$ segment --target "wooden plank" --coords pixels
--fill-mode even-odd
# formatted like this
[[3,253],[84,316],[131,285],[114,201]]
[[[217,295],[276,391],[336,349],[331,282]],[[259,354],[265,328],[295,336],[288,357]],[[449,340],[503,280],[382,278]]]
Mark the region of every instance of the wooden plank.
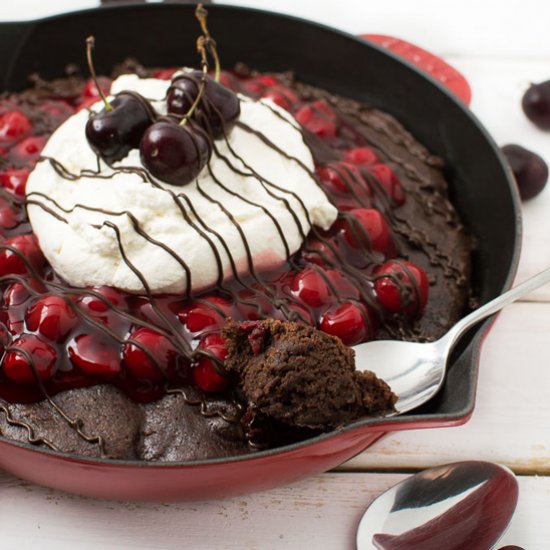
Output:
[[505,463],[517,472],[550,474],[550,432],[547,427],[550,416],[550,349],[548,345],[550,330],[550,308],[549,304],[523,303],[512,305],[502,312],[486,341],[482,351],[476,408],[470,421],[464,426],[452,428],[408,431],[391,434],[345,465],[346,469],[397,469],[420,468],[442,463],[475,458]]
[[90,549],[167,549],[184,548],[203,549],[222,548],[233,549],[304,548],[311,545],[323,548],[353,548],[354,531],[367,504],[378,494],[399,480],[401,476],[373,475],[369,476],[341,474],[322,475],[292,486],[257,494],[221,501],[173,504],[139,504],[115,503],[71,496],[25,483],[5,474],[0,474],[0,541],[3,549],[22,548]]
[[[59,550],[115,549],[119,550],[160,549],[228,549],[243,550],[281,548],[318,548],[339,550],[355,548],[355,532],[363,512],[376,496],[405,477],[399,474],[333,473],[321,475],[291,486],[270,491],[226,500],[196,503],[154,504],[117,503],[77,497],[27,484],[6,474],[0,474],[0,544],[3,550],[55,548]],[[550,478],[520,477],[520,504],[505,540],[508,544],[520,544],[530,549],[544,548],[550,538],[550,524],[546,520],[550,497]]]

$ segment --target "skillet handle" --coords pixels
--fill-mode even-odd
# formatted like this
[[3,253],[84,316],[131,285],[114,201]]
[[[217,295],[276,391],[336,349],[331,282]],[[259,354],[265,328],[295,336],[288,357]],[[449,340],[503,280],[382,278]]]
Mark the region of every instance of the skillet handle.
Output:
[[13,66],[18,57],[18,53],[27,36],[33,29],[35,23],[23,21],[21,22],[8,22],[0,23],[0,91],[8,88],[9,81]]
[[472,94],[471,89],[465,77],[457,70],[442,59],[428,51],[406,41],[390,36],[374,34],[361,34],[360,37],[377,44],[387,49],[413,64],[451,91],[456,96],[463,101],[466,105],[470,104]]

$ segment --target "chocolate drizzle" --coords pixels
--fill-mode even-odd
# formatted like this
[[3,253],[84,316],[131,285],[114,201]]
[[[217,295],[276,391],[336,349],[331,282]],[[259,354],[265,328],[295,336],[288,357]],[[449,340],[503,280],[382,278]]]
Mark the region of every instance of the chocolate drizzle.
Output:
[[52,450],[57,451],[62,451],[53,443],[45,438],[37,437],[34,428],[27,422],[15,419],[11,414],[8,403],[4,403],[0,401],[0,410],[4,413],[6,420],[10,425],[22,428],[27,432],[27,442],[34,445],[43,444]]
[[[244,172],[220,152],[215,140],[211,140],[214,153],[233,171],[254,178],[270,197],[279,201],[290,214],[296,229],[305,241],[301,249],[291,256],[286,230],[268,208],[230,190],[213,172],[209,161],[207,169],[218,188],[269,216],[288,258],[285,265],[258,273],[250,246],[241,225],[219,199],[197,186],[200,195],[223,213],[238,234],[246,256],[246,274],[237,264],[225,237],[202,220],[184,188],[177,193],[158,184],[142,166],[118,167],[104,174],[98,157],[97,170],[74,173],[53,157],[42,157],[40,162],[48,162],[58,175],[68,181],[76,181],[83,176],[108,180],[120,173],[137,174],[142,182],[167,192],[188,225],[209,245],[217,267],[216,288],[194,295],[191,269],[179,254],[147,233],[130,210],[115,211],[79,204],[67,209],[48,196],[35,192],[28,194],[25,204],[41,208],[61,222],[68,223],[67,216],[77,208],[102,213],[110,217],[127,216],[136,234],[146,242],[163,249],[179,264],[187,279],[183,296],[153,295],[145,277],[127,255],[117,223],[107,220],[93,227],[110,229],[114,233],[122,260],[142,284],[144,296],[121,295],[118,303],[97,289],[71,287],[47,267],[41,272],[11,245],[0,244],[0,251],[9,250],[24,262],[29,275],[1,275],[2,288],[19,283],[28,296],[10,312],[4,300],[0,327],[8,334],[15,324],[23,331],[26,308],[44,294],[60,295],[81,321],[66,341],[88,332],[97,333],[113,347],[135,346],[144,352],[162,375],[159,382],[133,380],[124,372],[110,382],[132,396],[149,402],[165,394],[180,396],[187,406],[198,408],[203,418],[218,418],[233,425],[241,422],[243,411],[240,399],[229,390],[225,397],[228,407],[217,407],[190,382],[189,371],[199,357],[208,356],[223,375],[222,363],[211,353],[196,346],[207,333],[221,329],[219,325],[193,330],[188,326],[190,312],[197,308],[219,318],[250,319],[273,317],[318,324],[325,311],[349,302],[359,307],[370,335],[379,338],[435,339],[462,314],[468,295],[470,240],[447,197],[440,161],[415,141],[393,118],[362,104],[297,82],[289,74],[278,78],[299,97],[300,104],[322,100],[338,114],[338,135],[332,141],[318,138],[304,129],[303,139],[311,148],[317,171],[324,166],[336,171],[344,188],[338,191],[322,187],[339,210],[338,220],[329,232],[313,227],[305,205],[297,194],[283,188],[259,174],[233,149],[227,135],[223,138],[232,156],[244,166]],[[396,256],[418,262],[430,275],[433,295],[423,316],[388,315],[379,305],[373,287],[377,277],[373,271],[387,259],[386,253],[374,250],[368,234],[348,211],[352,208],[377,208],[388,222]],[[373,173],[361,167],[357,172],[341,161],[343,151],[348,148],[369,145],[381,161],[393,169],[403,187],[404,201],[396,200]],[[90,435],[80,419],[67,415],[51,396],[72,386],[41,380],[27,351],[7,344],[5,352],[15,351],[27,357],[37,381],[38,392],[33,392],[34,399],[45,399],[61,418],[87,442],[98,446],[100,456],[107,455],[102,435]],[[330,291],[331,302],[321,307],[306,306],[291,287],[295,275],[309,268],[319,275]],[[150,349],[130,336],[137,327],[151,329],[166,338],[178,353],[176,373],[167,373]],[[10,414],[10,382],[0,374],[0,408],[8,423],[26,429],[28,442],[60,450],[53,442],[36,436],[33,426]],[[300,159],[276,146],[262,131],[237,121],[237,127],[258,139],[282,157],[296,164],[312,178],[319,179]],[[60,378],[74,369],[66,354],[65,345],[57,344]],[[419,290],[411,276],[412,286],[395,279],[403,296],[418,296]],[[246,93],[249,75],[239,74],[233,80],[237,92]],[[0,189],[0,197],[16,210],[22,202]],[[87,300],[98,300],[106,309],[100,315],[86,307]],[[28,232],[28,222],[23,217],[8,235]],[[78,384],[87,386],[104,382],[100,377],[84,376]],[[223,273],[223,261],[218,244],[230,260],[230,274]],[[349,245],[342,229],[347,224],[357,245]],[[263,443],[251,436],[247,440],[251,448],[261,448]],[[276,109],[269,107],[280,119],[294,126]],[[439,234],[447,230],[452,238],[449,244]],[[40,291],[29,283],[31,279],[38,282]]]

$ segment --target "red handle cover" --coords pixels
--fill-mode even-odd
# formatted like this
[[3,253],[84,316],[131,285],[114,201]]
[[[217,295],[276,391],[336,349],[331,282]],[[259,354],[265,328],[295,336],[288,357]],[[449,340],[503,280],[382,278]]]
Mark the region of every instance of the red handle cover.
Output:
[[429,52],[421,48],[403,40],[389,36],[374,34],[361,34],[360,37],[384,47],[396,54],[413,63],[419,68],[434,78],[438,80],[467,105],[470,104],[472,92],[468,82],[462,74],[440,58]]

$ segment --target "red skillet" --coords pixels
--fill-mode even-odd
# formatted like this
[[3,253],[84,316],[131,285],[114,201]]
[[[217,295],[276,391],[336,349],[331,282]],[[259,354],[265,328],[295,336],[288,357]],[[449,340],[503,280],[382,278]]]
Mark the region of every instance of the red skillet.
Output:
[[[495,144],[468,109],[440,84],[387,50],[367,41],[307,21],[273,13],[226,6],[211,6],[211,32],[224,47],[224,64],[229,67],[240,60],[258,69],[278,71],[292,68],[301,80],[374,104],[399,118],[428,148],[446,160],[455,203],[472,232],[480,238],[474,259],[474,284],[481,301],[487,301],[509,287],[518,263],[520,236],[519,205],[514,186]],[[146,500],[209,499],[270,488],[333,468],[360,452],[389,431],[458,425],[466,422],[474,408],[480,346],[488,327],[486,323],[469,336],[455,352],[444,390],[426,406],[412,414],[390,419],[361,420],[340,430],[290,446],[238,458],[167,464],[80,458],[10,441],[0,437],[0,468],[37,483],[77,493],[104,498]],[[0,24],[0,86],[5,90],[25,87],[27,75],[38,70],[45,77],[61,76],[68,62],[85,66],[81,47],[87,35],[94,34],[99,42],[111,45],[95,52],[98,71],[108,71],[113,64],[131,55],[150,66],[175,66],[194,62],[195,21],[192,14],[194,7],[175,4],[143,4],[110,7],[63,15],[39,21]]]

